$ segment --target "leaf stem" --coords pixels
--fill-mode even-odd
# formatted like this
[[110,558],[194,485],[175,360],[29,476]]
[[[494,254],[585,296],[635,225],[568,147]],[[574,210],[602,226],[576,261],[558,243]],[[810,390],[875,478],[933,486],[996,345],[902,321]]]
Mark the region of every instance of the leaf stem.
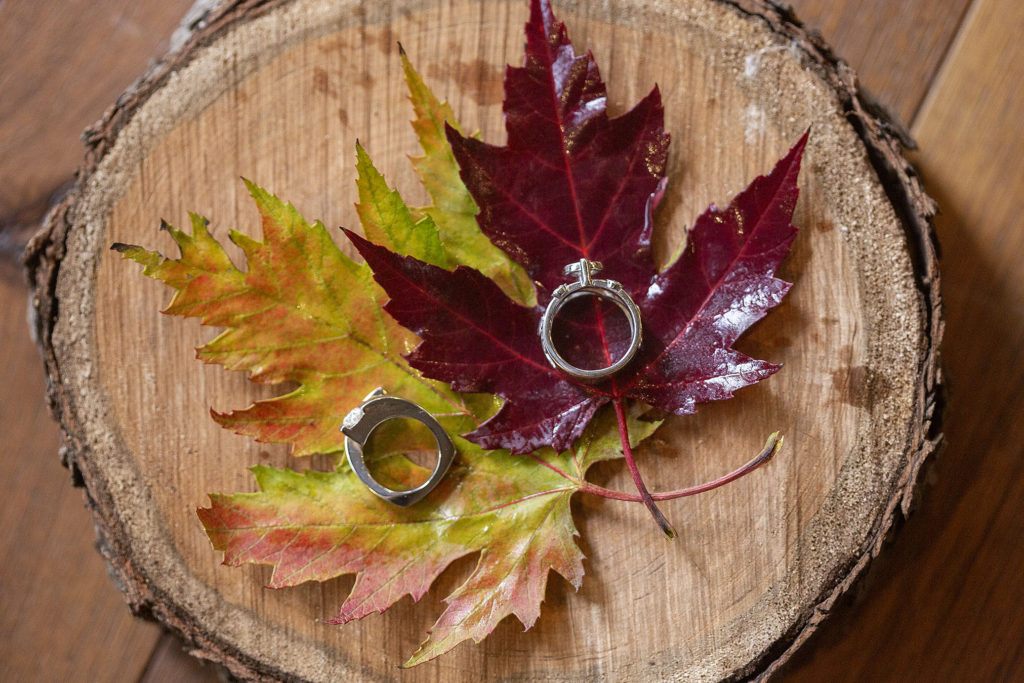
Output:
[[[714,489],[738,479],[771,460],[781,450],[783,439],[778,432],[773,432],[768,438],[762,451],[750,461],[736,470],[717,479],[695,486],[668,492],[647,494],[652,501],[663,501],[695,495]],[[635,502],[644,502],[647,506],[647,501],[642,495],[630,494],[612,490],[592,484],[584,481],[580,491],[611,499]],[[631,454],[627,458],[627,463],[632,462]]]
[[[612,400],[616,415],[624,457],[635,484],[640,494],[636,500],[643,502],[661,529],[669,539],[674,539],[677,534],[672,526],[655,504],[643,481],[635,461],[630,444],[625,413],[621,399],[617,398]],[[584,487],[580,490],[587,490],[590,485],[584,482]],[[602,487],[592,487],[598,490]]]

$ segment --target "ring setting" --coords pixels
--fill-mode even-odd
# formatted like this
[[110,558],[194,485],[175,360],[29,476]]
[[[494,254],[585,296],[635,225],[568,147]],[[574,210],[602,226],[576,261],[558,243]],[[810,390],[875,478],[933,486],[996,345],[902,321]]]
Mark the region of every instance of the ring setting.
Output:
[[[388,395],[382,388],[377,388],[366,397],[360,405],[348,413],[344,419],[340,430],[345,436],[345,450],[347,459],[356,476],[377,496],[398,506],[407,507],[419,501],[434,489],[447,472],[454,458],[455,448],[451,438],[437,420],[429,413],[412,401]],[[425,482],[415,488],[397,491],[384,486],[374,479],[366,465],[364,455],[365,446],[373,431],[383,423],[397,418],[409,418],[420,422],[430,430],[437,444],[438,460],[433,472]]]
[[[576,281],[561,285],[555,289],[541,319],[540,332],[543,352],[551,365],[568,375],[585,382],[595,382],[613,374],[627,365],[637,353],[642,340],[641,314],[635,303],[619,282],[607,279],[596,279],[591,276],[603,268],[601,263],[582,258],[577,262],[566,265],[563,271],[566,276],[576,276]],[[625,353],[608,367],[593,369],[579,368],[566,361],[556,349],[552,337],[553,324],[560,310],[569,302],[584,296],[594,296],[605,299],[615,304],[627,317],[630,327],[630,343]]]

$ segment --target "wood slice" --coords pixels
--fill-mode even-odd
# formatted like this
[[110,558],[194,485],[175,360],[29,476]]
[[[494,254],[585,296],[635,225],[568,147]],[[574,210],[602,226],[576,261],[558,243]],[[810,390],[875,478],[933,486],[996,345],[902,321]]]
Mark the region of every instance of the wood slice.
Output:
[[[672,140],[669,194],[657,217],[658,256],[667,260],[702,209],[727,200],[780,157],[808,126],[811,130],[795,221],[802,229],[781,275],[796,284],[785,301],[737,345],[754,356],[786,364],[782,372],[724,402],[702,406],[696,416],[671,419],[641,451],[640,464],[652,489],[678,488],[714,478],[744,463],[775,429],[785,433],[785,449],[769,466],[727,487],[662,506],[682,536],[667,543],[639,505],[580,496],[572,501],[586,556],[587,579],[577,593],[561,578],[551,578],[540,620],[529,632],[508,618],[481,645],[465,644],[437,660],[401,674],[402,680],[508,678],[714,679],[769,674],[803,642],[881,547],[893,523],[909,509],[918,469],[939,442],[937,346],[941,330],[929,201],[901,154],[893,127],[868,107],[849,68],[778,6],[758,0],[626,0],[615,3],[560,2],[556,8],[579,49],[593,49],[609,87],[609,109],[620,114],[657,82],[663,93]],[[178,631],[196,652],[245,678],[331,680],[351,676],[391,680],[442,609],[441,599],[467,575],[475,559],[458,561],[418,605],[404,599],[386,614],[341,627],[327,626],[353,582],[350,577],[278,591],[267,590],[268,567],[224,568],[194,513],[209,493],[254,490],[248,468],[258,463],[303,468],[283,447],[259,444],[216,427],[207,410],[239,408],[273,393],[234,373],[195,361],[193,349],[216,331],[158,314],[170,293],[108,250],[116,240],[176,253],[159,220],[185,226],[189,209],[205,215],[220,240],[233,228],[257,236],[258,218],[238,176],[252,179],[330,226],[355,226],[354,145],[357,135],[392,183],[413,201],[426,201],[405,155],[417,153],[395,41],[400,41],[436,92],[449,99],[467,127],[502,143],[501,88],[504,63],[520,63],[525,1],[397,0],[393,3],[231,2],[204,17],[187,43],[120,99],[94,131],[76,189],[53,212],[27,257],[35,288],[36,329],[48,366],[51,404],[66,433],[66,461],[87,489],[103,551],[133,609]],[[621,463],[607,463],[592,476],[605,487],[632,489]]]

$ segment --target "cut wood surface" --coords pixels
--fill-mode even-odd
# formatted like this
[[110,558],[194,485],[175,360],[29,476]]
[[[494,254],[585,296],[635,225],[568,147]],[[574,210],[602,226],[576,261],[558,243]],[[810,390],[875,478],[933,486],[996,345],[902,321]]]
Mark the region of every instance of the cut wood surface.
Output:
[[[906,118],[923,149],[913,157],[943,211],[935,220],[946,256],[943,275],[947,314],[944,357],[953,389],[944,429],[948,446],[935,464],[916,511],[858,585],[786,668],[782,681],[1013,680],[1024,678],[1024,654],[1018,640],[1024,628],[1024,584],[1018,575],[1024,562],[1024,495],[1021,475],[1024,401],[1019,354],[1024,334],[1024,246],[1018,236],[1024,189],[1019,160],[1024,151],[1019,82],[1024,72],[1024,45],[1017,40],[1019,7],[1013,0],[974,0],[961,29],[963,3],[904,0],[867,4],[861,0],[793,0],[795,11],[857,69],[861,83]],[[107,581],[80,491],[67,486],[67,473],[55,464],[56,427],[43,418],[41,369],[23,322],[26,293],[11,263],[0,296],[4,308],[4,388],[0,401],[5,483],[0,509],[8,531],[0,560],[0,604],[5,618],[0,646],[0,678],[7,680],[133,680],[144,666],[146,681],[215,680],[210,666],[202,667],[166,635],[153,652],[157,626],[129,618],[121,596]],[[79,153],[78,133],[145,69],[145,57],[156,57],[170,27],[158,28],[151,17],[166,14],[173,1],[59,3],[66,19],[57,25],[48,18],[58,5],[10,0],[0,4],[0,29],[15,29],[15,40],[0,41],[3,94],[20,81],[42,97],[31,107],[51,123],[27,128],[22,117],[0,116],[5,140],[13,140],[26,155],[4,155],[0,173],[6,187],[23,187],[23,162],[46,165],[53,178],[69,179]],[[151,51],[126,50],[118,41],[141,36]],[[6,229],[0,236],[5,258],[19,246]],[[69,50],[66,57],[55,61],[33,43]],[[108,65],[105,79],[87,75],[98,62]],[[42,96],[44,88],[59,84],[60,99]],[[83,628],[70,627],[70,615],[83,615]],[[45,536],[19,534],[24,527],[45,530]],[[35,197],[13,194],[20,205],[35,203]]]
[[[710,479],[740,464],[774,428],[787,434],[787,449],[769,468],[725,489],[669,507],[683,538],[669,545],[652,530],[641,507],[583,499],[576,502],[589,574],[579,594],[553,580],[539,624],[525,635],[509,620],[479,646],[465,646],[402,677],[673,675],[711,677],[769,671],[809,634],[840,592],[878,550],[897,512],[909,503],[917,468],[934,446],[936,282],[927,221],[930,207],[881,124],[864,111],[850,72],[769,5],[696,2],[678,4],[636,3],[605,10],[568,4],[558,7],[579,47],[594,49],[610,89],[610,107],[617,112],[659,81],[674,136],[670,194],[658,220],[661,254],[670,253],[695,215],[710,201],[723,202],[782,153],[808,125],[812,128],[796,222],[804,228],[783,274],[797,284],[785,303],[740,344],[742,349],[787,365],[773,380],[663,428],[640,458],[652,487],[669,488]],[[213,17],[186,48],[128,96],[91,136],[92,148],[78,188],[56,211],[33,253],[41,337],[52,383],[52,399],[66,431],[71,459],[95,504],[102,545],[136,610],[155,614],[200,652],[242,674],[323,679],[356,673],[395,677],[394,665],[415,648],[440,606],[437,595],[340,629],[316,621],[333,615],[351,580],[269,592],[264,568],[222,568],[194,515],[208,492],[252,489],[247,467],[261,462],[291,467],[285,448],[255,444],[219,429],[208,419],[208,407],[238,407],[268,394],[238,375],[195,363],[191,349],[212,332],[155,314],[168,294],[107,251],[114,240],[170,248],[155,229],[161,217],[182,225],[189,209],[210,217],[215,236],[234,228],[253,234],[258,223],[237,176],[251,177],[329,225],[354,225],[352,148],[356,134],[396,185],[411,195],[417,183],[403,156],[415,151],[395,46],[399,38],[433,86],[486,139],[500,141],[501,65],[518,59],[524,3],[402,4],[384,8],[299,2],[233,6]],[[442,576],[439,594],[455,585],[468,566],[464,561]],[[607,466],[597,475],[610,486],[628,485],[623,473]]]

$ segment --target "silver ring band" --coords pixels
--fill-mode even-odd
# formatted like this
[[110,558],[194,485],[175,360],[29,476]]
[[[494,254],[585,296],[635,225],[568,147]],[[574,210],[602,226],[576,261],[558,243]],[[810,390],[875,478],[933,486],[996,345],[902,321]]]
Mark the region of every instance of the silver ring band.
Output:
[[[347,459],[352,469],[361,481],[377,496],[398,506],[407,507],[424,498],[442,479],[454,459],[455,447],[449,435],[432,415],[410,400],[385,395],[384,389],[378,388],[365,398],[363,403],[348,414],[344,419],[341,430],[345,435],[345,450]],[[384,486],[374,479],[366,466],[364,458],[364,448],[373,430],[386,421],[398,418],[409,418],[419,421],[429,429],[436,440],[438,451],[438,461],[431,476],[421,485],[413,489],[396,491]]]
[[[616,280],[594,279],[590,276],[602,268],[600,263],[582,259],[578,262],[567,265],[564,270],[565,274],[577,276],[577,281],[559,286],[554,292],[541,320],[540,331],[543,352],[552,366],[573,377],[586,382],[593,382],[613,374],[627,365],[637,353],[642,340],[642,330],[640,312],[634,301]],[[564,359],[555,348],[552,335],[554,321],[562,307],[572,300],[584,296],[596,296],[612,302],[626,315],[630,326],[630,344],[623,356],[607,367],[595,369],[578,368]]]

